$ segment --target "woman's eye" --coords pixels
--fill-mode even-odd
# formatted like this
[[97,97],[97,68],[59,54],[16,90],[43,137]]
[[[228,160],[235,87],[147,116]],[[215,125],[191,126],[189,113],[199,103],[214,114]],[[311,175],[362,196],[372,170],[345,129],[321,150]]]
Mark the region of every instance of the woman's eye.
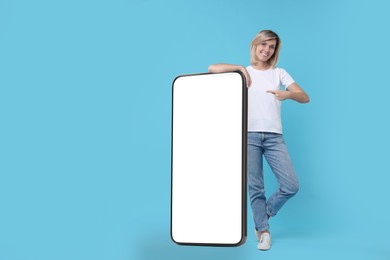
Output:
[[270,46],[270,48],[275,49],[275,46]]
[[264,46],[267,44],[264,42],[262,42],[261,45]]

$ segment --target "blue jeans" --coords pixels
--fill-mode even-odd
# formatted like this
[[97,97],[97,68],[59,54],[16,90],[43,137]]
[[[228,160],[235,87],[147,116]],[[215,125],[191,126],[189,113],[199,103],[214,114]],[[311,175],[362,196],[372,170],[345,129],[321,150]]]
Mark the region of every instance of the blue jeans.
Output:
[[[298,192],[299,186],[297,177],[282,134],[263,132],[248,132],[248,189],[256,230],[263,231],[269,229],[268,216],[275,216],[288,199],[292,197]],[[263,168],[263,154],[276,177],[279,185],[278,190],[267,200],[265,194]]]

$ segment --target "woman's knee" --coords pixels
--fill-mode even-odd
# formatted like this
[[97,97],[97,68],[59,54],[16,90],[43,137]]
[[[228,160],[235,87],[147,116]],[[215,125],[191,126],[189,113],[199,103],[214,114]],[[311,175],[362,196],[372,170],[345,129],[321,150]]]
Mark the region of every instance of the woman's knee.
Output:
[[298,182],[296,183],[294,185],[293,184],[291,188],[291,192],[294,196],[297,192],[298,194],[299,188],[299,183]]
[[283,193],[292,197],[293,196],[297,193],[298,193],[299,189],[299,183],[297,182],[293,183],[292,183],[287,186],[286,186],[281,189]]

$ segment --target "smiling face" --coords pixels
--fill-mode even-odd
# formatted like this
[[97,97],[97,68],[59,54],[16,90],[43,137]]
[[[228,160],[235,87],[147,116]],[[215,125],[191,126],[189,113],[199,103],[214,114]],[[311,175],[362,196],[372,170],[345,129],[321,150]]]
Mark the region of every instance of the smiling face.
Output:
[[277,41],[276,39],[270,39],[261,42],[257,45],[255,53],[256,53],[256,57],[258,61],[263,63],[267,63],[270,58],[272,57],[275,52]]
[[255,66],[262,67],[262,69],[266,69],[268,67],[274,67],[277,65],[279,57],[281,45],[282,43],[278,35],[274,32],[270,30],[262,30],[255,36],[250,45],[250,59],[251,65]]

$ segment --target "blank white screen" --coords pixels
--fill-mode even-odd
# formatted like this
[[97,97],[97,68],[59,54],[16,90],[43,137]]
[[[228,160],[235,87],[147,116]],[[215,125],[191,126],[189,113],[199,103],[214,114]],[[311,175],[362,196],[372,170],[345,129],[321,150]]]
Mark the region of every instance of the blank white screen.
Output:
[[173,90],[172,169],[172,221],[171,232],[173,240],[180,243],[235,244],[239,243],[242,238],[242,201],[243,191],[242,184],[243,180],[242,176],[243,100],[243,82],[240,74],[232,72],[232,73],[193,75],[180,77],[175,80]]

